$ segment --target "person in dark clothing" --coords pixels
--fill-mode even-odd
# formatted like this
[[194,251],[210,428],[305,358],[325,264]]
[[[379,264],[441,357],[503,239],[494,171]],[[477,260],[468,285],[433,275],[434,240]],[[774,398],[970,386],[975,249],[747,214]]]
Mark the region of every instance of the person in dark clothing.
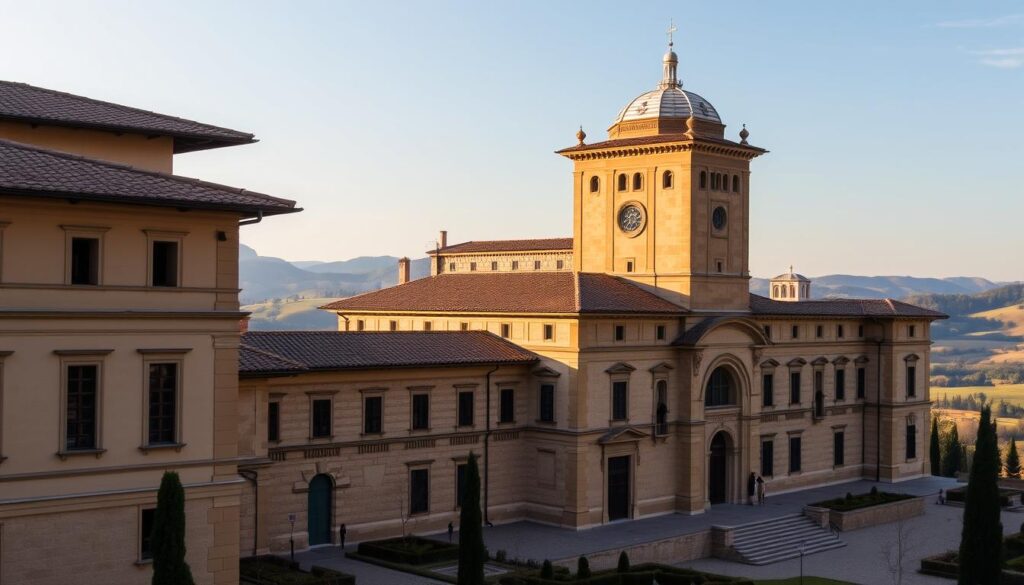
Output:
[[340,546],[343,552],[345,547],[345,543],[347,532],[347,528],[345,523],[342,523],[339,527],[339,540]]
[[454,530],[453,522],[449,522],[448,526],[447,527],[447,531],[449,542],[450,543],[452,543]]
[[756,484],[756,476],[754,472],[751,472],[749,475],[747,485],[747,490],[748,502],[750,505],[754,505],[755,492]]
[[763,505],[765,501],[765,481],[759,474],[756,479],[756,483],[757,501],[759,505]]

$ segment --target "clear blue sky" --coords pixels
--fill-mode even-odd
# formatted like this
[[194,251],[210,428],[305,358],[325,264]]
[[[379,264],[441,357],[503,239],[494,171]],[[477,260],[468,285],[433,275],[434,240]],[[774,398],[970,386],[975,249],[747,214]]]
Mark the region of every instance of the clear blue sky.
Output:
[[619,108],[657,83],[669,17],[679,25],[676,47],[684,86],[708,98],[723,116],[730,137],[746,122],[753,143],[772,151],[752,164],[752,272],[760,277],[780,272],[792,262],[803,273],[975,275],[1002,280],[1024,279],[1024,199],[1020,182],[1024,171],[1024,5],[1012,2],[488,2],[23,2],[0,0],[5,32],[0,38],[0,76],[257,133],[256,145],[178,156],[176,172],[296,199],[307,211],[245,229],[242,240],[266,254],[292,259],[336,259],[375,254],[420,255],[443,227],[457,240],[571,235],[570,163],[551,152],[573,143],[578,124],[595,140],[601,138]]

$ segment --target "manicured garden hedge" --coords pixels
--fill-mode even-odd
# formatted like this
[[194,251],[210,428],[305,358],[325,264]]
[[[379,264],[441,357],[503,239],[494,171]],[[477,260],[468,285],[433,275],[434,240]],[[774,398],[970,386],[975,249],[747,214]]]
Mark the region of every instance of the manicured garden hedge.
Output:
[[414,536],[409,536],[383,540],[362,542],[358,545],[357,552],[361,555],[395,563],[399,563],[411,565],[422,565],[454,560],[458,560],[459,550],[458,545]]
[[[966,487],[952,488],[946,492],[946,500],[952,502],[965,502],[966,496]],[[1010,505],[1010,497],[1021,492],[1016,490],[1001,488],[999,489],[1000,501],[1000,506],[1005,507]]]
[[659,585],[727,584],[732,585],[753,585],[749,579],[709,574],[687,569],[650,563],[632,565],[628,573],[620,573],[613,569],[602,571],[595,571],[590,578],[578,579],[566,569],[558,568],[551,579],[542,579],[537,571],[525,572],[518,572],[503,576],[498,580],[501,585],[652,585],[656,580]]
[[[1024,583],[1024,534],[1014,534],[1004,538],[1003,545],[1004,569],[1001,580],[1001,585],[1019,585]],[[926,558],[921,560],[921,573],[955,579],[958,575],[957,551],[950,551],[942,554]]]
[[271,555],[240,559],[240,574],[242,582],[258,585],[355,585],[356,581],[354,576],[318,566],[313,566],[310,572],[301,571],[299,564]]
[[915,498],[912,495],[883,492],[873,490],[872,492],[854,495],[849,493],[844,497],[832,499],[812,504],[810,506],[825,508],[840,512],[844,512]]

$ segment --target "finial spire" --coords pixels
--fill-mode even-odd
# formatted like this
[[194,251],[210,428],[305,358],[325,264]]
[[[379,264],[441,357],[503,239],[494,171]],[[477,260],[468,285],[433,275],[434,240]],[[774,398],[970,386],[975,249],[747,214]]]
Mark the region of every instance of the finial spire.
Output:
[[670,25],[666,32],[668,39],[668,50],[663,59],[663,78],[659,86],[664,89],[680,87],[681,85],[677,78],[677,71],[678,59],[673,50],[674,43],[673,39],[673,35],[678,29],[670,19]]
[[586,137],[586,134],[583,129],[581,124],[578,131],[576,134],[578,141],[578,145],[581,146],[585,145],[584,141]]

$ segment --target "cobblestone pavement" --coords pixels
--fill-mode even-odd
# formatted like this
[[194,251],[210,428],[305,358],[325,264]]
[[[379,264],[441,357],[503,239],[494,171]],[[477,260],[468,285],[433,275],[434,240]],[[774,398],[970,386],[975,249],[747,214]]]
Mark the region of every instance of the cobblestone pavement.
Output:
[[[880,585],[895,583],[885,551],[892,551],[897,535],[898,523],[892,523],[854,531],[841,533],[840,537],[848,546],[804,557],[804,574],[840,579],[866,585]],[[939,506],[930,499],[923,515],[904,522],[904,537],[909,544],[905,557],[901,585],[950,585],[954,582],[946,579],[919,574],[920,559],[947,551],[958,547],[961,534],[963,507]],[[678,564],[710,572],[759,578],[784,578],[799,575],[799,558],[764,566],[753,566],[716,559],[697,560]],[[1024,513],[1002,512],[1003,531],[1007,534],[1019,531]]]

